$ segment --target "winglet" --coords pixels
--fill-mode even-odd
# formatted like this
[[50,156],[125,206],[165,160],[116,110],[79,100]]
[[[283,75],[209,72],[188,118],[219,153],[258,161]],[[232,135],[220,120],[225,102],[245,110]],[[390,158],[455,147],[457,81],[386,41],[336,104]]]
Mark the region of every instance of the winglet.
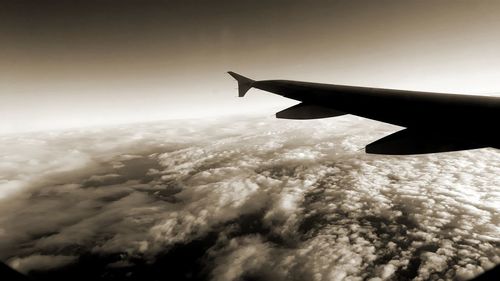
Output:
[[240,97],[244,97],[247,91],[252,88],[252,86],[255,81],[251,79],[245,77],[234,72],[230,71],[227,73],[230,74],[233,78],[237,80],[238,84],[238,96]]

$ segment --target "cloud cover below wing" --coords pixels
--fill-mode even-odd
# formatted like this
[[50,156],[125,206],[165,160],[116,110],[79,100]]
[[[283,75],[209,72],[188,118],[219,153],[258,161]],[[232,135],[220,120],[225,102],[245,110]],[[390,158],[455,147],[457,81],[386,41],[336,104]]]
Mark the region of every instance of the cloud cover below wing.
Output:
[[[120,253],[120,257],[109,270],[120,264],[133,272],[136,259],[154,263],[160,254],[215,233],[217,238],[204,256],[204,266],[213,280],[233,280],[253,276],[272,280],[296,279],[329,280],[342,277],[390,279],[396,275],[421,280],[437,277],[448,279],[472,277],[500,262],[499,241],[499,183],[500,165],[497,151],[491,149],[411,157],[394,157],[367,155],[359,151],[368,141],[391,131],[393,127],[349,117],[301,122],[257,118],[232,121],[209,120],[204,123],[186,121],[182,127],[172,122],[103,129],[5,137],[1,141],[11,149],[2,151],[3,184],[18,185],[0,200],[0,259],[25,271],[47,269],[45,256],[76,256],[86,253],[109,255]],[[63,261],[78,263],[77,259]]]

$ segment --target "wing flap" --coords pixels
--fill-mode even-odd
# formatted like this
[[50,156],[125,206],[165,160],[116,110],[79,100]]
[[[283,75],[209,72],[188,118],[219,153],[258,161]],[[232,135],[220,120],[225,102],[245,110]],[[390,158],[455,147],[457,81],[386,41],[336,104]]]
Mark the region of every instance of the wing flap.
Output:
[[296,119],[300,120],[315,119],[333,117],[344,115],[347,114],[330,108],[304,103],[300,103],[296,105],[288,108],[277,113],[276,112],[276,117],[282,119]]
[[366,152],[372,154],[399,155],[407,155],[433,153],[465,150],[488,147],[485,145],[469,141],[463,138],[458,138],[438,132],[426,131],[420,130],[404,129],[376,141],[366,146]]

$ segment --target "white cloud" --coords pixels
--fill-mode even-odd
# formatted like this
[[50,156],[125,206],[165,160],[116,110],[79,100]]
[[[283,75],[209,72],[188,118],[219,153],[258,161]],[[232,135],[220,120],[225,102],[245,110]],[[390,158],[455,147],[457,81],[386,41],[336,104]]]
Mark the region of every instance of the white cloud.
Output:
[[[472,277],[500,262],[499,176],[500,172],[499,152],[492,149],[409,157],[366,155],[360,149],[366,144],[395,128],[350,117],[301,122],[267,119],[194,122],[141,125],[104,130],[64,132],[55,134],[2,138],[11,150],[1,151],[2,182],[21,187],[19,191],[6,193],[0,201],[0,259],[23,264],[27,268],[46,267],[48,262],[57,267],[65,264],[36,256],[54,256],[61,251],[73,257],[72,246],[99,254],[121,253],[150,260],[177,245],[186,245],[211,233],[217,233],[218,239],[209,251],[208,268],[214,280],[237,280],[247,276],[278,280],[333,280],[343,278],[385,280],[401,274],[423,280],[435,276],[446,279]],[[134,176],[130,173],[144,170],[144,174]],[[253,215],[251,223],[244,220]],[[125,260],[118,264],[131,264]]]
[[242,277],[254,274],[262,274],[262,268],[268,266],[271,258],[269,245],[263,242],[259,237],[253,236],[249,236],[239,239],[231,239],[227,244],[225,248],[216,253],[218,266],[215,267],[212,273],[214,280],[224,281],[241,280]]

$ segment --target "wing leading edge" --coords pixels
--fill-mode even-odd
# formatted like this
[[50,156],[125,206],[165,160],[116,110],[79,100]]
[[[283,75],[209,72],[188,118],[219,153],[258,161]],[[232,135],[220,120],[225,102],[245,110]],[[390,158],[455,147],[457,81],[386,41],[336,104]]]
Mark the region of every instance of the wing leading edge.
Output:
[[256,81],[232,72],[228,73],[238,81],[239,96],[243,97],[252,87],[296,100],[302,103],[277,113],[277,118],[298,119],[309,119],[339,116],[347,113],[374,120],[408,128],[370,144],[366,148],[367,153],[386,154],[417,154],[452,151],[488,147],[500,147],[500,139],[496,134],[495,130],[500,111],[500,98],[493,97],[410,91],[314,83],[284,80],[270,80]]

